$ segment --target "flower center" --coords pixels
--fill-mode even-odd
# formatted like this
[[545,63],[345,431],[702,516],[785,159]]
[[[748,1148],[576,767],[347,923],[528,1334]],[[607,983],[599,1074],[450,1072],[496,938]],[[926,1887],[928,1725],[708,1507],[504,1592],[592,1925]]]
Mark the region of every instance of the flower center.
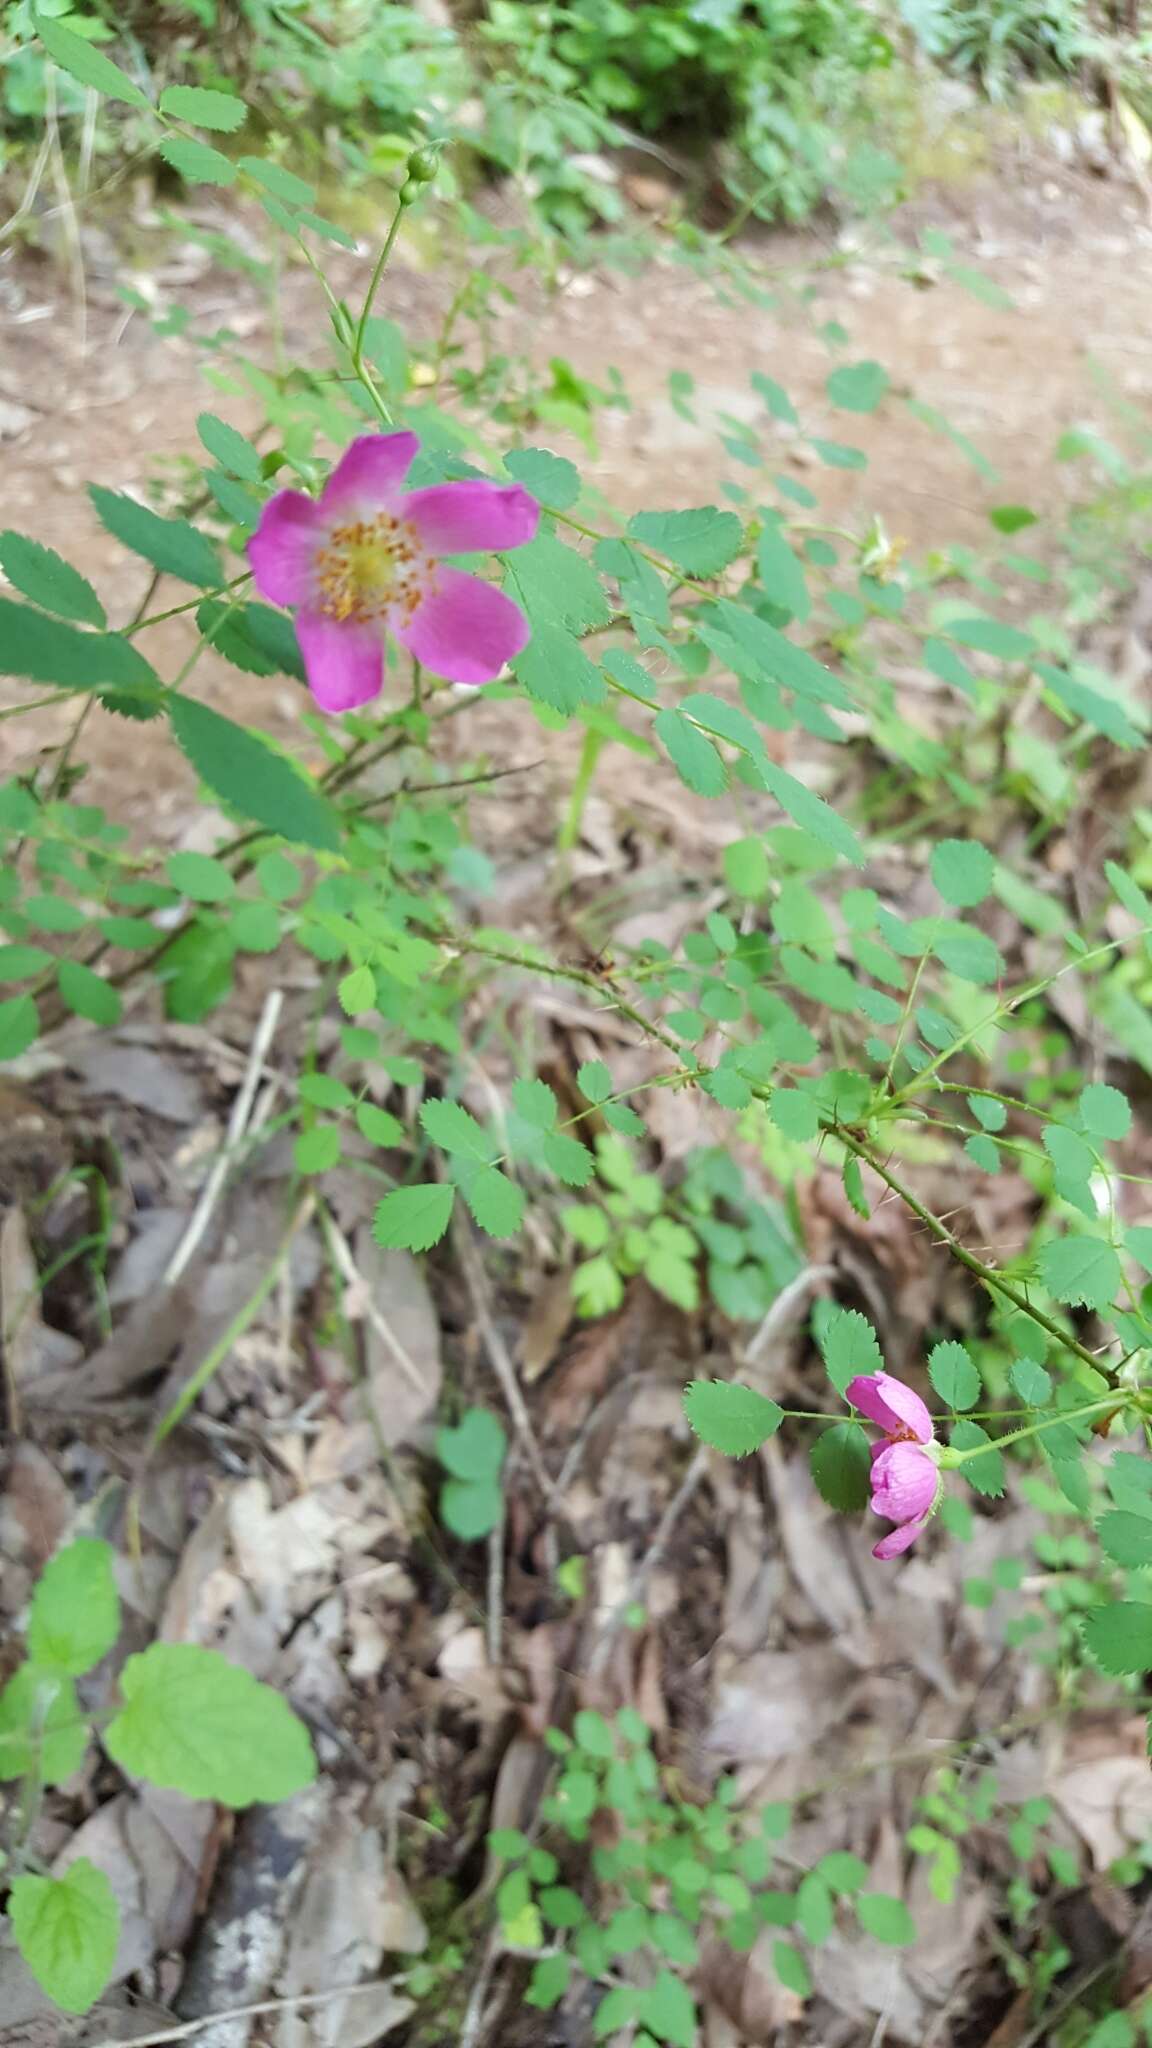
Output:
[[319,612],[338,622],[364,624],[381,619],[396,608],[409,619],[431,585],[433,564],[421,551],[413,526],[384,512],[368,519],[348,521],[331,528],[315,559]]

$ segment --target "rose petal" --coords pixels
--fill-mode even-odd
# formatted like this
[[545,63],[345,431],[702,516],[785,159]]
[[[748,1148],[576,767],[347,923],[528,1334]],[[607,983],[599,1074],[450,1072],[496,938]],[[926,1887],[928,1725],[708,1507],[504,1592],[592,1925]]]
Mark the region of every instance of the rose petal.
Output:
[[432,555],[500,551],[518,547],[534,539],[540,516],[538,503],[520,486],[500,487],[480,478],[446,483],[411,492],[396,505],[397,516],[412,522],[422,546]]
[[940,1483],[937,1466],[924,1450],[911,1443],[894,1443],[885,1448],[872,1464],[870,1478],[872,1511],[890,1520],[898,1522],[925,1515],[934,1504]]
[[305,611],[296,616],[296,630],[310,689],[320,708],[334,714],[354,709],[376,697],[382,688],[384,665],[383,642],[378,628],[336,621]]
[[894,1376],[882,1371],[872,1375],[857,1376],[847,1385],[846,1398],[866,1418],[893,1434],[910,1431],[920,1443],[934,1441],[933,1421],[930,1412],[921,1397]]
[[927,1517],[923,1517],[907,1522],[889,1532],[873,1546],[872,1554],[877,1560],[887,1561],[905,1552],[917,1538],[924,1528]]
[[419,448],[419,438],[409,430],[385,435],[376,434],[359,437],[350,444],[325,484],[320,501],[326,513],[339,512],[360,508],[369,513],[393,507],[404,478]]
[[433,674],[461,684],[478,686],[490,681],[528,644],[531,628],[517,605],[496,588],[458,570],[443,568],[437,570],[435,582],[409,619],[397,613],[388,622],[396,638]]
[[306,603],[310,591],[313,559],[325,529],[320,507],[302,492],[283,489],[264,505],[257,531],[251,537],[246,548],[260,594],[275,604],[290,606]]

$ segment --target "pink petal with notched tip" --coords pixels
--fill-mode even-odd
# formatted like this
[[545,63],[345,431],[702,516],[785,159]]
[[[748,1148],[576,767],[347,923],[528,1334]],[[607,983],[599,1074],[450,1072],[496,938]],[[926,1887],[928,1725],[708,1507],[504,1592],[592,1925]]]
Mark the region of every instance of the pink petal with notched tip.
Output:
[[433,674],[461,684],[479,686],[491,681],[527,645],[531,631],[527,620],[516,604],[496,588],[456,569],[438,568],[433,585],[409,619],[394,614],[387,623],[395,638]]
[[303,610],[296,618],[295,627],[310,689],[319,707],[327,712],[340,713],[357,708],[375,698],[382,688],[384,667],[383,641],[379,627],[336,621]]
[[846,1398],[859,1412],[892,1435],[909,1430],[921,1444],[933,1441],[934,1434],[931,1414],[921,1397],[894,1376],[882,1371],[874,1375],[861,1375],[853,1378],[846,1388]]
[[323,489],[320,502],[326,514],[358,511],[370,515],[381,510],[393,511],[405,477],[419,448],[419,438],[409,430],[390,434],[361,436],[352,442],[332,472]]
[[891,1531],[873,1546],[872,1556],[880,1561],[887,1561],[901,1554],[911,1547],[924,1528],[927,1519],[924,1515],[916,1520],[907,1522]]
[[396,515],[414,525],[420,545],[431,555],[503,551],[524,545],[535,537],[540,516],[538,503],[520,486],[498,486],[483,479],[465,479],[410,492],[395,505]]
[[311,588],[313,561],[326,529],[320,507],[302,492],[284,489],[268,501],[262,509],[259,525],[246,547],[259,593],[273,603],[291,607],[306,602]]
[[940,1482],[936,1464],[921,1448],[909,1443],[895,1443],[885,1448],[872,1465],[870,1477],[872,1511],[892,1521],[903,1522],[925,1515],[934,1503]]

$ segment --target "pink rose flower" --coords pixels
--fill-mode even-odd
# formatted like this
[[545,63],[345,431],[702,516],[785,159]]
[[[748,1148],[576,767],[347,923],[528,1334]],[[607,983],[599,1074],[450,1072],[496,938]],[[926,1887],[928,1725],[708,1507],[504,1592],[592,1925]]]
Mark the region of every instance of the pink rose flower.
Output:
[[873,1555],[884,1562],[909,1549],[935,1507],[940,1487],[932,1417],[925,1403],[913,1390],[886,1372],[855,1377],[846,1388],[846,1398],[860,1413],[886,1431],[882,1441],[872,1446],[871,1511],[898,1525],[874,1546]]
[[477,686],[489,682],[527,645],[531,629],[520,608],[497,588],[440,561],[443,555],[503,551],[531,542],[538,528],[539,505],[520,485],[498,486],[483,479],[460,480],[405,493],[402,484],[420,444],[412,432],[360,436],[345,451],[316,501],[296,489],[280,491],[266,505],[247,549],[258,590],[274,604],[296,609],[296,630],[311,691],[322,710],[339,713],[361,706],[379,694],[383,680],[386,631],[432,672],[454,682]]

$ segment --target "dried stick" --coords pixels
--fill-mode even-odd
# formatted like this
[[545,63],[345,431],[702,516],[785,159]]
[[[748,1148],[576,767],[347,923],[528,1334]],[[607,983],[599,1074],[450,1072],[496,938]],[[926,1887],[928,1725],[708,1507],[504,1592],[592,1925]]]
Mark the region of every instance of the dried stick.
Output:
[[213,1164],[187,1227],[166,1268],[162,1284],[173,1287],[186,1270],[204,1235],[213,1210],[225,1183],[232,1158],[247,1127],[265,1059],[278,1024],[284,998],[281,989],[273,989],[267,996],[254,1036],[241,1086],[234,1100],[224,1143]]

